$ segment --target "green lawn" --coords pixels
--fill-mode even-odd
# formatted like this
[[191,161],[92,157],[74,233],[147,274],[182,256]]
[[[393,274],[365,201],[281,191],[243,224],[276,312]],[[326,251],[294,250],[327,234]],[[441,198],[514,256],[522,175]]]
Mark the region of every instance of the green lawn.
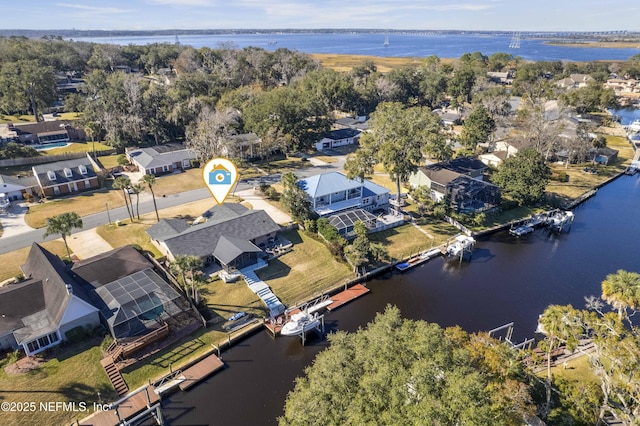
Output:
[[[116,400],[117,396],[100,362],[103,355],[96,339],[83,343],[56,349],[48,361],[38,368],[26,373],[10,375],[0,368],[0,399],[4,402],[33,402],[37,404],[53,402],[85,402],[88,408],[92,408],[94,402],[99,403],[98,391],[103,402]],[[48,412],[38,409],[32,412],[6,412],[2,414],[2,422],[6,425],[68,425],[89,415],[92,410],[76,412],[57,410]],[[0,362],[0,366],[4,367],[6,362]]]
[[432,239],[422,233],[411,224],[406,224],[401,226],[387,230],[375,233],[370,235],[371,242],[382,243],[388,250],[389,256],[394,259],[400,259],[430,248],[436,245]]
[[25,216],[26,223],[31,227],[38,228],[46,226],[47,219],[54,216],[68,212],[76,212],[81,216],[85,216],[106,210],[107,202],[109,209],[124,206],[124,199],[121,191],[102,189],[78,194],[64,198],[39,204],[31,205],[28,212]]
[[258,276],[266,283],[286,306],[294,305],[308,299],[348,280],[355,277],[349,266],[334,259],[325,244],[312,238],[303,231],[294,231],[283,232],[283,236],[294,243],[292,251],[271,261],[268,267],[257,271]]
[[151,241],[145,231],[155,222],[155,218],[151,219],[147,214],[147,218],[142,221],[132,223],[128,220],[122,221],[120,226],[113,225],[103,225],[96,228],[97,233],[114,248],[121,247],[131,244],[136,244],[140,246],[145,250],[152,252],[156,258],[163,256]]
[[118,160],[119,154],[112,154],[114,155],[101,156],[97,159],[102,165],[105,168],[109,169],[118,166]]
[[113,148],[101,142],[75,142],[70,145],[63,147],[49,149],[40,151],[43,155],[55,155],[67,153],[82,152],[87,152],[91,153],[95,150],[96,152],[108,150]]
[[32,115],[8,115],[0,114],[0,123],[18,123],[35,122],[35,117]]

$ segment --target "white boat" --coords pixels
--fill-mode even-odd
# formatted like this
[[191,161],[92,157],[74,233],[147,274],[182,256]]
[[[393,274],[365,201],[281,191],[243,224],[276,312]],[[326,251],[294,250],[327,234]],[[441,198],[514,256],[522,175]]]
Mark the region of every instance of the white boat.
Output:
[[551,228],[560,232],[568,230],[574,219],[574,213],[570,211],[555,211],[548,217],[547,222]]
[[640,132],[640,119],[636,119],[626,126],[628,130],[635,132]]
[[518,237],[524,235],[528,234],[534,231],[534,227],[524,224],[526,225],[521,225],[515,228],[510,229],[510,234]]
[[455,237],[454,242],[448,245],[447,249],[447,253],[451,256],[458,256],[466,250],[470,249],[475,243],[475,239],[471,237],[463,235],[459,235]]
[[299,335],[303,332],[309,331],[319,326],[320,324],[320,320],[316,314],[312,315],[306,312],[299,312],[292,315],[290,320],[286,323],[284,325],[281,330],[281,334],[287,336],[292,336]]

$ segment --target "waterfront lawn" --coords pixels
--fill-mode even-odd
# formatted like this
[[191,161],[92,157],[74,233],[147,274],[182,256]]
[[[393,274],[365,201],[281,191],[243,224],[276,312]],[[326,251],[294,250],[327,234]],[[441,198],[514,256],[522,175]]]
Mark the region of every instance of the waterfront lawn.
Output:
[[321,293],[356,276],[347,265],[334,259],[326,245],[301,231],[294,230],[281,233],[285,238],[294,243],[293,250],[269,262],[268,267],[255,272],[269,286],[282,302],[286,306],[294,305]]
[[393,259],[400,259],[430,248],[434,245],[432,239],[418,230],[411,224],[406,224],[401,226],[387,230],[370,234],[370,238],[371,242],[384,244],[388,250],[389,256]]
[[[102,353],[97,339],[92,339],[87,342],[56,348],[47,359],[50,359],[38,368],[23,374],[11,375],[4,371],[5,362],[0,361],[0,392],[3,402],[35,402],[38,407],[34,412],[7,412],[2,415],[3,424],[14,425],[64,425],[83,418],[91,413],[94,402],[99,403],[98,392],[102,401],[113,401],[118,397],[100,364]],[[47,412],[39,409],[40,403],[51,402],[85,402],[88,408],[86,412],[73,412],[60,409]]]
[[[22,274],[20,267],[22,265],[26,262],[31,246],[14,251],[0,254],[0,282],[16,276]],[[39,242],[44,248],[57,255],[62,258],[67,256],[64,244],[61,239],[45,242]]]

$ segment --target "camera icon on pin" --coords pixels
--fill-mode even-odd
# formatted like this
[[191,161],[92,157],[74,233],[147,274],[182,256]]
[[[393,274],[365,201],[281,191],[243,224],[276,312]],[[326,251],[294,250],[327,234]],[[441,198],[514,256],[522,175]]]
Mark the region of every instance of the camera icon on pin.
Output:
[[223,185],[227,184],[229,185],[232,183],[231,178],[231,172],[222,166],[218,165],[210,172],[209,171],[209,176],[208,180],[210,185]]

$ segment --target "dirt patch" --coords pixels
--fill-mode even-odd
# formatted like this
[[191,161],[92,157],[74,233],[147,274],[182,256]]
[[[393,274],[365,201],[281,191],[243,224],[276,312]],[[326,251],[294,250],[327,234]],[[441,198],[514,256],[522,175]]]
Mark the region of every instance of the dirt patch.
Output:
[[13,363],[4,368],[4,371],[9,375],[14,375],[23,374],[38,368],[47,361],[42,358],[24,357]]

